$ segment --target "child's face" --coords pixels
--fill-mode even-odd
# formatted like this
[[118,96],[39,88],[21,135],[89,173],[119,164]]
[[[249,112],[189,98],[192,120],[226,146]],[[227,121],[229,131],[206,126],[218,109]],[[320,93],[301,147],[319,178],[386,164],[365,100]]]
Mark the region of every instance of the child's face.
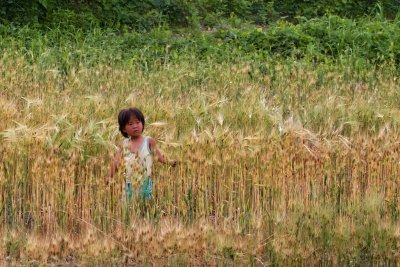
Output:
[[130,137],[137,137],[141,135],[143,131],[143,125],[141,121],[134,117],[131,117],[127,124],[125,125],[124,130]]

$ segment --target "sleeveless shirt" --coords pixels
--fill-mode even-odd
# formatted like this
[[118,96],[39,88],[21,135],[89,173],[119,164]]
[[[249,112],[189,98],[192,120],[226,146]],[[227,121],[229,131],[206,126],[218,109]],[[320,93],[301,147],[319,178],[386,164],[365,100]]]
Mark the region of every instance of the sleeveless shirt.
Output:
[[137,152],[138,153],[134,153],[131,148],[130,142],[130,138],[126,138],[123,142],[123,156],[125,167],[125,173],[126,183],[131,182],[129,183],[136,184],[142,182],[146,178],[151,177],[152,158],[149,143],[149,139],[146,135],[143,141]]

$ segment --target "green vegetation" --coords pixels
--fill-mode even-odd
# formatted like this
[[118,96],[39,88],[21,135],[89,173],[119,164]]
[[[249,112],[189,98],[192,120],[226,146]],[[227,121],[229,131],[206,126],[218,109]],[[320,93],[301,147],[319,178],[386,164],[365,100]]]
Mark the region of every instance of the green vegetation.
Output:
[[268,0],[192,0],[188,1],[178,0],[149,0],[139,1],[117,0],[108,1],[96,0],[79,1],[75,0],[66,1],[56,0],[35,0],[31,1],[21,0],[7,0],[0,3],[0,13],[2,22],[10,22],[18,24],[39,24],[45,27],[53,27],[61,24],[85,29],[89,27],[126,27],[137,30],[146,30],[163,25],[174,27],[212,27],[233,16],[249,22],[264,25],[282,18],[292,21],[298,17],[313,18],[326,15],[336,15],[349,18],[354,18],[381,13],[387,18],[394,19],[400,7],[398,0],[343,0],[303,1],[285,0],[280,1]]
[[148,69],[153,63],[170,64],[188,61],[209,61],[211,58],[213,63],[230,62],[234,63],[252,60],[261,61],[271,58],[282,59],[307,60],[314,63],[325,62],[340,62],[349,58],[373,64],[393,63],[397,65],[400,58],[400,21],[389,21],[378,18],[367,18],[356,20],[346,19],[335,16],[329,16],[316,19],[306,20],[299,24],[294,24],[282,21],[274,23],[265,28],[244,24],[239,19],[230,19],[228,24],[219,25],[210,31],[173,31],[164,27],[154,29],[145,33],[98,28],[91,30],[56,28],[43,31],[33,28],[26,27],[18,28],[7,26],[0,27],[0,47],[3,57],[18,57],[23,56],[30,62],[44,68],[54,68],[64,73],[70,69],[82,66],[89,67],[98,64],[106,64],[110,65],[121,64],[128,66],[140,65]]

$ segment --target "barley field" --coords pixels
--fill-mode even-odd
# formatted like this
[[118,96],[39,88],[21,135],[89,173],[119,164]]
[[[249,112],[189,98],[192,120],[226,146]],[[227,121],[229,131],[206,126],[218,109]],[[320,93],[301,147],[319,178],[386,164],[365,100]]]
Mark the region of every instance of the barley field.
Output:
[[[248,265],[261,266],[278,265],[361,264],[382,259],[394,265],[398,257],[400,232],[399,218],[400,126],[400,86],[396,66],[388,63],[378,67],[365,61],[349,58],[335,64],[292,59],[217,63],[211,60],[155,63],[145,68],[134,64],[111,64],[79,65],[64,72],[38,61],[31,63],[27,57],[4,53],[0,60],[0,261],[37,266],[42,264],[89,265],[95,264],[160,265],[174,266],[197,265]],[[105,185],[115,147],[123,141],[116,122],[119,110],[131,106],[140,107],[146,118],[145,135],[152,136],[169,159],[176,159],[180,163],[174,168],[154,163],[154,199],[147,203],[124,203],[124,173],[118,173],[110,185]]]

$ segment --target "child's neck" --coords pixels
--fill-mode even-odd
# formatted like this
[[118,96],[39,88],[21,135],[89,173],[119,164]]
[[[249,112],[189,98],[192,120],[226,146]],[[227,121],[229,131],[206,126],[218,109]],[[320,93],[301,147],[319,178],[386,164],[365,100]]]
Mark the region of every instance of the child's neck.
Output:
[[142,134],[138,136],[133,136],[135,137],[131,136],[130,135],[130,140],[135,141],[142,139],[143,135]]

